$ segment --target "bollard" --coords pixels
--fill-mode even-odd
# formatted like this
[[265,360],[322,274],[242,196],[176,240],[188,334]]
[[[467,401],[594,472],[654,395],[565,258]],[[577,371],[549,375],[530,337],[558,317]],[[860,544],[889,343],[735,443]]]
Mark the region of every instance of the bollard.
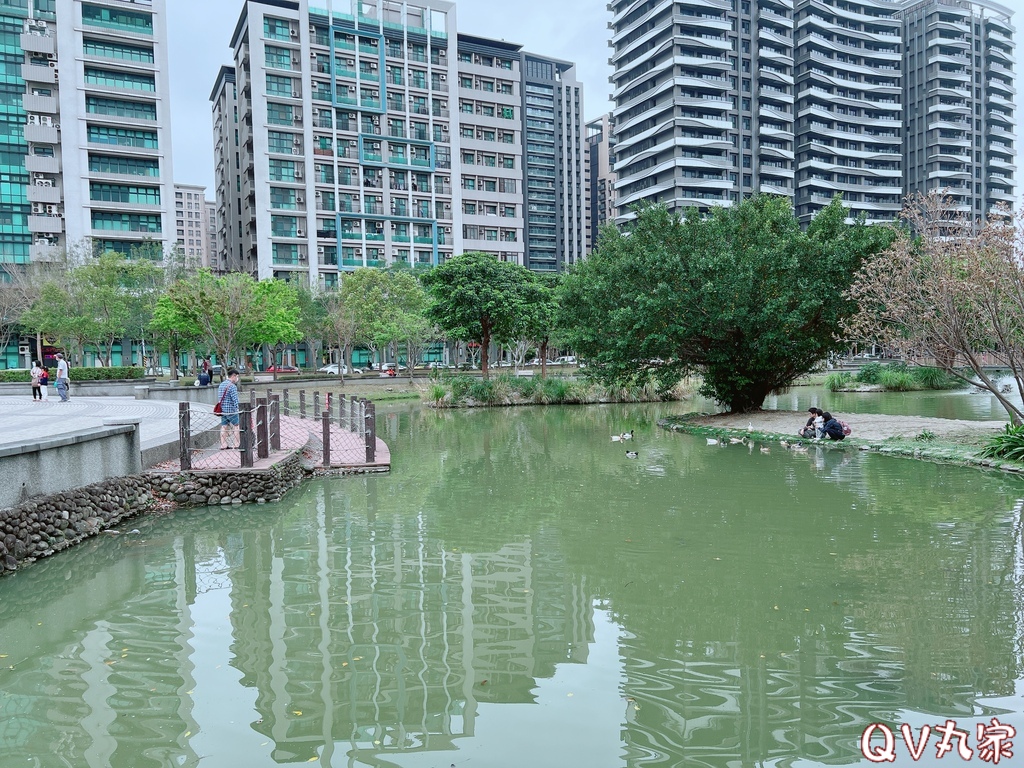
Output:
[[322,465],[325,467],[331,467],[331,430],[330,415],[326,412],[322,414],[322,430],[323,452],[323,458]]
[[253,452],[252,407],[248,404],[239,404],[240,443],[241,467],[250,469],[253,465]]
[[277,451],[281,449],[281,395],[273,395],[270,399],[270,443],[271,449]]
[[346,425],[346,396],[342,393],[339,399],[338,420],[338,424],[341,429],[345,431]]
[[375,407],[373,403],[369,402],[366,409],[366,433],[365,438],[366,462],[371,464],[375,462],[375,443],[376,439],[375,416]]
[[190,402],[179,402],[179,448],[180,470],[185,471],[192,469],[191,456]]
[[299,401],[300,419],[306,419],[306,413],[305,390],[300,390],[299,397]]
[[269,458],[268,406],[266,398],[259,398],[257,401],[256,416],[256,454],[261,459]]

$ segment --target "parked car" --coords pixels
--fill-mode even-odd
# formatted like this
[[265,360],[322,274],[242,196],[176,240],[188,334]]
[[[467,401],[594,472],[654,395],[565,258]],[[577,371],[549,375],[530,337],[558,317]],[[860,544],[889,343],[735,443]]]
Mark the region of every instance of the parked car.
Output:
[[550,360],[543,361],[539,358],[534,358],[526,363],[527,366],[535,366],[540,367],[543,363],[549,366],[554,365],[554,361]]
[[554,365],[575,365],[577,361],[576,360],[575,356],[561,356],[556,358],[553,362]]
[[298,367],[291,365],[271,365],[266,370],[266,372],[275,373],[298,373],[301,371]]
[[454,369],[456,366],[446,364],[436,361],[432,361],[417,367],[429,370],[439,370]]
[[[337,375],[339,374],[339,363],[334,363],[322,367],[318,369],[318,373],[323,373]],[[347,366],[341,364],[341,373],[347,376],[349,372]]]

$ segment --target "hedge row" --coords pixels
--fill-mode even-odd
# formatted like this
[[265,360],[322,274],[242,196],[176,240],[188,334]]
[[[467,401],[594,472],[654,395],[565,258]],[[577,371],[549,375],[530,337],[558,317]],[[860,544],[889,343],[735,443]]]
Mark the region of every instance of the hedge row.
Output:
[[[98,368],[72,367],[70,375],[72,381],[102,381],[132,379],[140,379],[144,377],[145,373],[141,367],[113,366],[112,367]],[[7,383],[27,383],[30,379],[29,370],[6,370],[0,372],[0,382]],[[55,379],[55,367],[50,367],[51,384]]]

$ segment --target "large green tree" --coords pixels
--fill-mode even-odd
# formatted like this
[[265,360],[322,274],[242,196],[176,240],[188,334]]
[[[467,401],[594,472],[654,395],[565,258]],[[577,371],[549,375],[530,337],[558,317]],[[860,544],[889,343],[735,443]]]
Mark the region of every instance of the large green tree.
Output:
[[719,208],[704,216],[693,210],[682,219],[659,206],[640,209],[628,234],[606,228],[596,251],[567,276],[561,295],[560,322],[574,351],[587,359],[589,374],[608,384],[654,382],[666,389],[683,376],[695,372],[703,375],[702,393],[738,413],[759,409],[768,393],[784,388],[811,370],[831,352],[841,350],[841,324],[857,307],[845,294],[864,258],[887,247],[895,235],[891,228],[846,222],[846,212],[837,196],[802,232],[786,198],[765,195],[749,198],[733,208]]
[[482,375],[488,379],[489,346],[493,340],[502,343],[513,343],[520,328],[520,319],[533,295],[529,289],[536,284],[530,272],[522,266],[500,261],[491,255],[479,252],[468,252],[448,260],[422,277],[431,299],[426,316],[451,338],[480,344]]

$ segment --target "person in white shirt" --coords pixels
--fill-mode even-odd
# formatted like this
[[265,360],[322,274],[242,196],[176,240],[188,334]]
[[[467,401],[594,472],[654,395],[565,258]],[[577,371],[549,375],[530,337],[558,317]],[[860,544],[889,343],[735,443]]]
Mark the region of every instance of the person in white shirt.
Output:
[[57,373],[55,386],[60,397],[60,402],[67,402],[69,399],[69,367],[62,353],[57,353],[56,357],[57,361]]

